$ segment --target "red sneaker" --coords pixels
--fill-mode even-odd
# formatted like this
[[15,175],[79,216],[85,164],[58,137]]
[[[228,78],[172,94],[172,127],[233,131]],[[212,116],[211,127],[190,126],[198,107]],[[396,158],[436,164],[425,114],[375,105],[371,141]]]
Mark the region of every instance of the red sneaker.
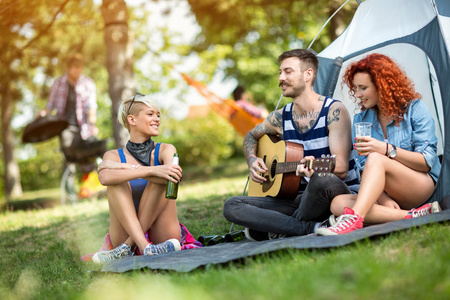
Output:
[[330,227],[326,228],[318,228],[316,232],[317,235],[324,235],[322,236],[331,235],[337,235],[344,234],[363,228],[363,223],[364,219],[358,215],[357,216],[351,208],[346,207],[344,210],[344,214],[337,218],[336,224]]
[[409,210],[407,215],[404,219],[408,219],[420,217],[434,213],[440,212],[442,210],[441,209],[438,202],[434,200],[434,202],[426,204],[418,208]]

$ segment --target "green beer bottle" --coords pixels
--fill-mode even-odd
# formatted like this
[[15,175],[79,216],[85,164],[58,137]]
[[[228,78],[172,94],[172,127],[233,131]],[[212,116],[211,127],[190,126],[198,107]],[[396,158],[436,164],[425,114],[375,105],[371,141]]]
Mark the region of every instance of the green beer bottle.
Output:
[[[169,180],[168,179],[168,183],[167,183],[165,196],[167,199],[171,199],[173,200],[177,199],[178,187],[178,183],[175,183]],[[178,153],[174,153],[173,161],[172,164],[177,165],[179,165],[179,155]]]

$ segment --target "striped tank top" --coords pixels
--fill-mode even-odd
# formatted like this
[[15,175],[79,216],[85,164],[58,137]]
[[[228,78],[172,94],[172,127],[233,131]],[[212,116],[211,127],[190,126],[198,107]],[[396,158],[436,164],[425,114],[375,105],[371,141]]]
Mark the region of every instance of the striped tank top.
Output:
[[[283,139],[288,142],[292,142],[302,144],[304,148],[304,156],[313,156],[317,158],[323,155],[331,155],[329,147],[329,131],[327,125],[327,117],[329,109],[332,103],[339,101],[328,97],[326,97],[318,118],[314,126],[306,132],[300,133],[296,128],[292,118],[292,110],[293,104],[292,102],[286,105],[283,109]],[[352,150],[349,159],[349,166],[346,178],[343,180],[353,192],[357,192],[359,189],[359,178],[355,163],[353,151]],[[299,191],[304,191],[307,184],[307,179],[302,178],[301,183],[299,187]]]

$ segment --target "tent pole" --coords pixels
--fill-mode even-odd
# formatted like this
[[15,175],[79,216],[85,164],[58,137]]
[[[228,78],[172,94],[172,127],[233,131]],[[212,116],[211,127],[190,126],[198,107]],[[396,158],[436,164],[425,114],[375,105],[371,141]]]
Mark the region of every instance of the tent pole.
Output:
[[[324,28],[329,22],[337,13],[339,11],[351,0],[348,0],[340,6],[331,16],[324,24],[308,47],[307,49],[311,49],[311,47],[321,32]],[[361,4],[361,0],[355,0],[360,4]]]

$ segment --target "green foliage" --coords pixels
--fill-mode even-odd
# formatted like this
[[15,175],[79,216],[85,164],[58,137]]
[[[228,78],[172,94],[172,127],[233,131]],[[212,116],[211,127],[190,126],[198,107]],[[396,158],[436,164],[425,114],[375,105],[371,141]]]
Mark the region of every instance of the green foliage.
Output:
[[[92,0],[68,1],[6,0],[1,3],[0,16],[0,60],[3,66],[0,70],[0,93],[3,113],[10,107],[14,114],[11,124],[18,120],[21,125],[26,121],[30,122],[34,116],[35,112],[44,108],[53,80],[65,72],[67,55],[78,51],[83,54],[85,59],[85,68],[84,73],[92,77],[97,84],[98,95],[107,92],[106,80],[102,85],[102,70],[104,62],[104,50],[101,19],[100,14]],[[24,162],[20,164],[21,172],[25,174],[24,188],[37,187],[43,184],[53,186],[56,179],[59,165],[52,165],[52,156],[47,156],[48,164],[44,161],[40,161],[38,157],[29,162]],[[14,142],[16,151],[24,151],[24,146],[19,144],[20,134],[15,141],[2,140],[10,145]],[[33,144],[25,148],[32,157],[37,151]],[[11,165],[12,161],[1,163]],[[29,165],[32,170],[26,170]],[[48,167],[49,172],[43,172]],[[16,132],[21,128],[14,128]],[[2,128],[4,134],[6,129]],[[33,171],[38,172],[33,175]]]
[[180,161],[182,166],[195,165],[203,165],[215,164],[222,160],[227,159],[240,152],[242,148],[242,138],[238,137],[231,125],[227,121],[211,112],[207,117],[203,117],[181,120],[172,120],[163,122],[161,138],[166,142],[174,145],[180,155]]
[[[260,0],[225,0],[221,1],[209,0],[188,0],[192,11],[202,29],[197,38],[192,51],[198,52],[202,62],[200,70],[211,78],[215,73],[224,72],[227,78],[234,78],[252,94],[255,102],[266,105],[269,111],[274,109],[281,95],[281,90],[277,88],[278,84],[278,71],[279,67],[277,59],[282,52],[295,48],[307,48],[329,16],[341,5],[343,1],[316,0],[294,1]],[[336,15],[314,43],[312,49],[320,53],[346,26],[349,22],[357,5],[355,1],[349,3]]]
[[61,179],[63,166],[62,167],[63,155],[59,148],[59,141],[56,137],[51,140],[39,143],[34,146],[36,150],[33,156],[26,160],[20,161],[19,165],[21,176],[22,187],[24,191],[30,191],[58,187]]

